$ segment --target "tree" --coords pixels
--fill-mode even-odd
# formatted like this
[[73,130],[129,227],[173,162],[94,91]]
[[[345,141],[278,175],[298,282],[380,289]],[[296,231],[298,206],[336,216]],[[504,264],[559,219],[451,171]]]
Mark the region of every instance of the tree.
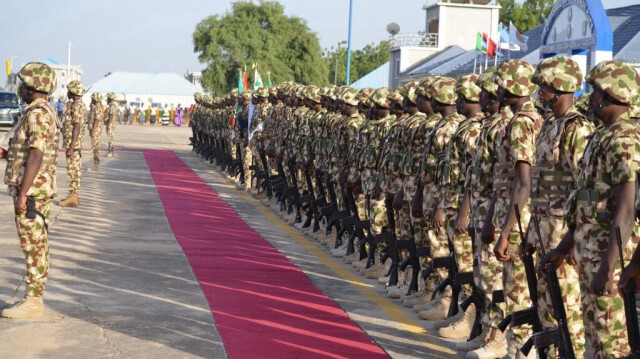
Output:
[[[372,44],[366,45],[363,49],[352,51],[350,71],[350,81],[352,82],[362,77],[389,61],[389,45],[388,41],[381,41],[378,45]],[[346,84],[346,62],[347,56],[346,41],[342,41],[336,46],[329,49],[325,49],[324,55],[324,59],[329,69],[329,73],[328,82],[333,83],[337,80],[337,84]],[[336,75],[336,63],[337,65],[337,78]]]
[[554,4],[555,0],[526,0],[521,4],[513,0],[497,0],[498,4],[502,7],[500,14],[500,22],[508,26],[509,22],[512,22],[517,29],[521,32],[527,31],[543,23],[547,17]]
[[322,53],[317,36],[310,31],[305,21],[299,18],[285,16],[283,6],[277,2],[261,0],[259,4],[244,1],[234,2],[231,11],[222,16],[218,15],[209,16],[198,24],[193,35],[194,52],[198,53],[199,62],[208,64],[203,72],[202,85],[213,93],[219,95],[229,92],[237,83],[238,71],[245,68],[249,71],[252,63],[257,63],[263,72],[270,71],[273,84],[291,80],[304,84],[323,85],[327,83],[327,67],[322,58]]

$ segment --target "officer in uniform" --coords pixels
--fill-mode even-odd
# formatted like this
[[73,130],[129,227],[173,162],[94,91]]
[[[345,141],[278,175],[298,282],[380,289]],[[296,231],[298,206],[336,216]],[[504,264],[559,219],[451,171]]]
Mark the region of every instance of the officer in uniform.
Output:
[[77,207],[79,204],[78,194],[80,189],[81,183],[82,168],[81,161],[81,153],[84,136],[84,122],[87,115],[87,111],[82,99],[85,91],[85,87],[80,81],[74,80],[67,85],[69,101],[73,103],[67,109],[65,116],[66,120],[64,124],[64,146],[67,162],[67,170],[69,185],[69,197],[59,203],[61,207]]
[[44,309],[42,300],[48,275],[49,267],[48,225],[51,205],[57,191],[56,180],[56,166],[58,151],[58,144],[61,125],[55,109],[47,101],[48,95],[56,89],[56,73],[45,63],[32,62],[25,65],[18,74],[21,83],[18,91],[21,99],[28,104],[10,143],[8,151],[0,150],[0,158],[7,158],[5,182],[13,199],[15,208],[15,220],[21,246],[26,259],[27,279],[26,294],[23,300],[2,311],[2,317],[16,319],[41,317]]

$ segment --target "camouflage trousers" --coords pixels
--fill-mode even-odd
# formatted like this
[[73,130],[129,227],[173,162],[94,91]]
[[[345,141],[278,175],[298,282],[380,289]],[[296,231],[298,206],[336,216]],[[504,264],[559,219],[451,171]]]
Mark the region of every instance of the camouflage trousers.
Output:
[[[609,239],[610,224],[579,223],[576,228],[575,235],[579,279],[586,340],[594,350],[594,358],[603,358],[620,357],[628,354],[630,350],[628,342],[623,300],[617,293],[613,297],[601,296],[586,292],[601,264],[601,258],[593,258],[593,251],[591,247],[599,240],[606,244]],[[632,236],[624,249],[625,260],[628,262],[638,242],[638,226],[637,221]],[[620,276],[620,263],[617,259],[613,277],[613,283],[618,283]]]
[[[513,313],[520,310],[531,307],[531,302],[525,270],[524,263],[516,253],[521,241],[520,235],[517,230],[512,230],[509,236],[509,246],[508,251],[511,255],[511,260],[503,263],[503,272],[502,277],[506,309],[505,313]],[[509,326],[506,337],[509,348],[520,348],[531,335],[532,331],[531,325],[523,325],[518,327]]]
[[99,164],[100,162],[100,157],[101,137],[102,131],[101,127],[98,127],[95,132],[91,137],[92,148],[93,158],[95,164]]
[[[38,297],[42,296],[46,285],[49,269],[49,251],[48,234],[45,225],[45,221],[41,216],[37,215],[33,218],[26,218],[26,212],[15,216],[16,226],[20,241],[20,245],[25,256],[26,262],[27,277],[26,282],[26,295]],[[35,208],[44,215],[48,224],[52,199],[35,198]],[[14,203],[18,197],[14,197]]]
[[80,189],[81,185],[81,177],[82,173],[81,160],[81,153],[79,149],[78,150],[74,150],[71,156],[66,158],[67,166],[67,171],[69,186],[69,193],[71,194],[78,193]]
[[456,209],[447,209],[445,212],[446,230],[448,238],[450,238],[453,244],[456,262],[460,272],[473,272],[473,252],[471,238],[467,232],[460,234],[456,234],[455,227],[455,223],[458,217],[458,213]]
[[[577,268],[564,262],[556,271],[567,317],[567,321],[574,351],[578,359],[584,356],[585,336],[580,297],[579,278]],[[564,226],[562,217],[539,215],[539,225],[542,239],[545,246],[544,250],[547,252],[558,245],[568,229]],[[539,314],[543,329],[551,329],[557,325],[554,315],[552,302],[547,285],[546,276],[537,276]],[[537,235],[532,222],[530,221],[527,241],[532,244],[537,244]],[[548,352],[549,357],[559,357],[555,347]]]
[[251,173],[250,169],[252,158],[252,154],[250,148],[247,146],[243,147],[242,148],[242,154],[243,168],[245,176],[245,189],[249,189],[251,185]]
[[108,149],[109,151],[113,151],[114,149],[114,143],[115,125],[115,121],[110,128],[108,130]]
[[499,291],[503,289],[503,282],[495,279],[502,277],[503,270],[503,266],[502,262],[498,261],[493,253],[493,247],[496,242],[486,245],[480,240],[481,232],[481,227],[475,227],[476,248],[474,262],[478,264],[474,266],[474,280],[477,287],[484,297],[484,306],[482,309],[483,313],[481,321],[483,327],[490,328],[497,328],[497,324],[504,318],[504,303],[492,303],[494,291]]

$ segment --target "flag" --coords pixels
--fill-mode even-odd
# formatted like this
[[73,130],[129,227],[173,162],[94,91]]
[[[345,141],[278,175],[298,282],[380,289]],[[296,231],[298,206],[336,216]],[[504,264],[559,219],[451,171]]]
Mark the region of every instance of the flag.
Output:
[[258,89],[258,88],[263,86],[263,82],[261,78],[261,76],[256,67],[255,71],[254,72],[254,87],[253,85],[254,90]]
[[486,43],[486,51],[487,55],[493,59],[496,55],[496,51],[497,47],[496,43],[491,39],[489,38],[487,34],[483,32],[482,34],[484,43]]
[[267,77],[265,82],[265,86],[269,88],[272,86],[272,85],[270,77],[270,71],[267,72]]
[[243,74],[243,89],[247,90],[249,89],[248,74],[245,69],[244,73]]
[[484,38],[482,33],[478,32],[477,31],[476,50],[482,52],[486,51],[486,42]]
[[242,70],[239,70],[238,73],[238,92],[241,93],[244,91],[243,80],[243,74]]
[[514,23],[510,22],[509,35],[509,42],[519,47],[521,51],[527,52],[528,48],[527,44],[528,40],[528,37],[521,34],[516,28],[513,24]]

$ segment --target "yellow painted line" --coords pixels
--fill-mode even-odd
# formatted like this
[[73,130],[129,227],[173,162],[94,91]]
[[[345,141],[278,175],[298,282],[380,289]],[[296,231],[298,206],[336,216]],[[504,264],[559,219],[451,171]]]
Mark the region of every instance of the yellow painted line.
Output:
[[[370,284],[363,282],[361,278],[336,261],[324,251],[315,244],[253,198],[244,191],[237,191],[238,194],[249,202],[252,206],[284,232],[292,238],[320,261],[322,264],[330,269],[340,277],[351,284],[364,296],[374,303],[394,321],[400,324],[404,330],[414,334],[418,339],[422,345],[430,349],[441,352],[444,354],[457,354],[457,352],[449,348],[432,343],[428,339],[432,341],[440,340],[440,338],[432,336],[420,324],[401,309],[393,301],[377,292]],[[227,187],[235,189],[235,185],[228,178],[224,177],[214,170],[207,170],[211,173],[227,182]]]

